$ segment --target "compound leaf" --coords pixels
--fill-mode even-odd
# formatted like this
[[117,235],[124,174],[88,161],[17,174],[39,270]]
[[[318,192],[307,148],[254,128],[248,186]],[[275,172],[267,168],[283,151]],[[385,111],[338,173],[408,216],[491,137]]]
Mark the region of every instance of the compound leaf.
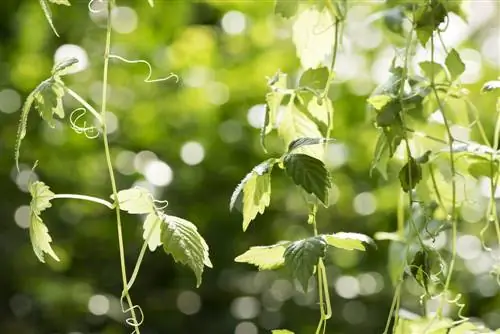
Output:
[[296,278],[302,286],[304,291],[307,291],[309,278],[313,275],[314,269],[320,258],[325,257],[326,245],[326,241],[320,236],[316,236],[291,243],[286,249],[284,254],[285,262],[285,266],[291,271],[292,277]]
[[212,267],[208,251],[208,246],[203,238],[198,232],[196,227],[193,223],[181,218],[169,215],[161,214],[161,218],[164,222],[161,232],[161,239],[165,253],[172,255],[175,261],[189,266],[195,274],[198,288],[201,283],[204,266]]
[[327,205],[328,199],[328,190],[331,185],[329,174],[323,162],[320,160],[305,154],[287,154],[284,159],[284,165],[286,174],[291,177],[295,184],[302,187],[307,193],[314,194],[323,204]]
[[244,253],[235,258],[235,262],[246,263],[252,264],[258,267],[259,270],[269,270],[276,269],[284,265],[284,253],[289,242],[281,242],[275,245],[263,246],[256,246],[252,247]]

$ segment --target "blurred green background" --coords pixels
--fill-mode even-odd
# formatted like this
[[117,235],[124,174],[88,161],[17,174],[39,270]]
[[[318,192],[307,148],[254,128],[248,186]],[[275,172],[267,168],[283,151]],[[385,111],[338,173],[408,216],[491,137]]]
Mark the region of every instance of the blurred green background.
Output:
[[[233,263],[233,259],[253,245],[263,245],[310,235],[305,204],[291,182],[279,171],[273,173],[271,206],[263,216],[258,216],[246,233],[241,232],[241,214],[228,211],[228,201],[236,184],[257,164],[268,157],[258,143],[267,79],[279,69],[289,75],[292,83],[301,69],[292,40],[292,23],[274,16],[273,1],[157,1],[154,10],[144,1],[118,0],[114,15],[112,53],[131,59],[147,59],[153,66],[153,79],[175,72],[181,80],[144,84],[147,66],[112,61],[110,69],[109,121],[113,158],[120,190],[139,184],[152,190],[157,198],[169,201],[168,212],[194,222],[208,242],[214,268],[205,270],[202,286],[196,290],[194,275],[160,250],[147,255],[131,294],[146,314],[141,333],[226,333],[245,334],[266,333],[275,328],[287,328],[299,333],[313,333],[319,316],[314,285],[306,295],[298,291],[284,272],[258,272],[250,265]],[[35,175],[57,193],[78,193],[108,198],[111,191],[100,138],[91,140],[70,130],[67,117],[51,130],[32,110],[21,154],[21,174],[15,173],[14,146],[22,101],[37,84],[49,76],[54,60],[73,55],[80,59],[81,71],[65,78],[66,84],[98,108],[100,100],[105,14],[96,6],[91,14],[86,1],[73,0],[71,7],[51,6],[60,38],[53,35],[36,0],[3,0],[0,5],[0,216],[0,333],[128,333],[118,299],[121,289],[116,230],[113,213],[95,204],[59,199],[42,216],[50,231],[61,262],[39,263],[32,251],[27,229],[29,197],[26,187],[34,161],[40,160]],[[338,59],[336,80],[330,92],[335,108],[333,136],[338,140],[329,147],[327,162],[333,174],[332,206],[319,212],[319,229],[323,232],[353,231],[368,234],[395,230],[398,195],[397,168],[390,169],[390,182],[368,173],[377,133],[366,112],[365,99],[377,85],[384,82],[399,39],[383,27],[376,14],[385,7],[378,1],[357,1],[350,4],[341,52]],[[387,274],[387,242],[378,242],[378,248],[364,252],[330,251],[327,260],[334,316],[328,323],[328,333],[382,333],[394,291]],[[499,3],[495,1],[464,1],[463,7],[469,18],[467,24],[454,16],[444,40],[459,49],[468,69],[461,78],[479,112],[488,134],[492,139],[495,98],[478,95],[483,82],[497,78],[500,62]],[[492,261],[475,236],[485,223],[481,213],[461,221],[460,259],[452,288],[463,293],[467,316],[482,318],[490,328],[500,328],[500,298],[495,278],[488,274]],[[132,269],[142,243],[141,219],[123,214],[128,269]],[[422,293],[413,281],[407,282],[401,307],[419,313],[418,297]],[[64,98],[67,115],[78,106],[69,96]],[[279,151],[279,142],[270,140],[275,153]],[[415,56],[428,59],[429,55],[422,51]]]

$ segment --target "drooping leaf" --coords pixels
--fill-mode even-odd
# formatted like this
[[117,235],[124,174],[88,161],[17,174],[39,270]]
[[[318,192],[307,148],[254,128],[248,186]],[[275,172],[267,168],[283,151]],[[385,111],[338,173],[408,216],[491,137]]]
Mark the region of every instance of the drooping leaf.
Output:
[[147,214],[147,216],[143,224],[143,228],[144,230],[143,235],[143,239],[146,241],[151,252],[155,251],[157,247],[162,244],[161,235],[163,220],[154,213]]
[[55,195],[45,183],[40,181],[34,181],[29,187],[29,191],[31,195],[32,199],[30,205],[31,211],[38,215],[43,211],[51,206],[50,202],[54,197]]
[[368,98],[367,102],[377,110],[380,110],[392,100],[392,97],[387,95],[375,95]]
[[[122,190],[117,193],[119,206],[121,210],[125,211],[131,214],[145,214],[154,213],[155,209],[153,197],[147,189],[140,187],[135,187],[128,189]],[[116,202],[114,195],[109,196]]]
[[441,64],[429,61],[424,61],[419,63],[419,65],[422,70],[428,79],[429,78],[431,81],[433,77],[435,81],[441,81],[445,79],[446,79],[446,72],[444,68]]
[[445,64],[450,74],[452,80],[454,80],[458,78],[465,70],[465,65],[461,59],[459,54],[455,49],[451,49],[448,54],[445,61]]
[[410,271],[412,275],[421,286],[428,292],[428,284],[430,276],[430,265],[428,253],[424,250],[419,250],[415,255],[410,265]]
[[431,0],[428,5],[420,5],[414,16],[415,26],[418,39],[424,47],[434,32],[438,27],[445,19],[447,15],[447,11],[443,4],[438,0]]
[[325,89],[328,79],[329,75],[329,71],[327,67],[318,67],[320,68],[310,69],[306,70],[302,75],[299,81],[299,87],[307,87],[314,90],[321,90]]
[[326,138],[309,138],[305,137],[307,138],[299,138],[291,142],[288,147],[288,153],[289,153],[294,150],[304,146],[320,144],[324,144],[325,143],[334,141],[334,139]]
[[326,247],[326,242],[323,237],[317,236],[293,242],[287,247],[284,254],[285,262],[285,266],[291,271],[292,277],[297,279],[303,288],[304,291],[307,291],[309,278],[313,275],[314,269],[320,258],[325,257]]
[[302,187],[307,192],[314,195],[326,206],[328,202],[328,191],[331,185],[329,174],[323,162],[322,161],[305,154],[287,154],[284,159],[284,165],[286,174],[291,177],[295,184]]
[[339,232],[337,233],[327,235],[323,235],[324,238],[328,245],[338,248],[349,250],[358,250],[365,251],[366,249],[364,243],[375,245],[374,241],[369,237],[363,234],[348,232]]
[[245,231],[252,220],[256,217],[257,213],[262,214],[267,206],[270,204],[271,186],[271,178],[270,178],[273,166],[276,161],[275,159],[269,159],[253,168],[251,172],[245,176],[245,177],[236,188],[231,196],[230,205],[230,210],[232,210],[236,202],[240,198],[242,198],[243,210],[243,230]]
[[78,62],[78,59],[74,58],[67,58],[54,65],[53,69],[52,70],[52,75],[55,76],[61,76],[67,74],[69,69]]
[[416,185],[421,181],[422,177],[422,170],[420,165],[415,159],[411,158],[403,167],[400,171],[399,176],[401,186],[404,191],[408,192],[415,188]]
[[40,4],[47,21],[56,36],[59,37],[59,35],[53,23],[52,18],[52,13],[50,9],[49,5],[47,2],[47,0],[39,0],[39,2]]
[[266,96],[265,117],[264,124],[261,130],[260,134],[261,144],[265,151],[265,138],[277,125],[276,123],[279,109],[281,104],[286,94],[281,91],[287,88],[287,76],[279,71],[272,77],[268,81],[268,85],[272,92],[267,93]]
[[162,224],[161,239],[165,252],[172,255],[175,261],[189,266],[195,274],[197,281],[197,288],[201,283],[204,266],[212,267],[208,252],[209,248],[202,236],[198,233],[196,226],[187,220],[173,216],[162,214],[160,215],[165,224]]
[[50,202],[54,197],[55,195],[44,182],[36,181],[29,186],[29,190],[32,197],[30,205],[30,221],[29,232],[33,250],[38,259],[43,263],[45,262],[44,257],[44,253],[48,254],[57,261],[60,260],[53,250],[50,244],[52,240],[48,232],[48,229],[39,216],[41,212],[52,206]]
[[275,15],[280,15],[284,18],[289,18],[293,17],[296,13],[298,8],[299,2],[299,0],[276,0],[275,11]]
[[481,93],[484,94],[499,90],[500,90],[500,80],[492,80],[494,81],[489,81],[484,84],[481,89]]
[[275,245],[265,246],[256,246],[252,247],[244,253],[235,258],[235,262],[246,263],[252,264],[258,267],[259,270],[269,270],[276,269],[284,265],[284,253],[289,242],[281,242]]
[[47,226],[45,225],[40,217],[32,211],[30,214],[30,224],[29,228],[30,238],[32,245],[33,250],[40,262],[45,263],[44,254],[45,252],[52,257],[55,261],[61,261],[55,253],[50,244],[53,241],[49,234]]
[[284,329],[275,329],[277,330],[272,330],[272,334],[294,334],[294,332]]
[[388,179],[387,172],[388,163],[390,158],[389,154],[390,154],[389,146],[387,142],[386,136],[384,133],[380,133],[376,142],[374,156],[371,164],[370,171],[370,176],[372,176],[373,171],[376,170],[380,173],[382,177],[386,180]]
[[28,115],[35,98],[36,90],[33,90],[28,96],[23,106],[17,132],[15,148],[15,157],[16,167],[19,172],[19,161],[21,144],[26,134],[27,123]]

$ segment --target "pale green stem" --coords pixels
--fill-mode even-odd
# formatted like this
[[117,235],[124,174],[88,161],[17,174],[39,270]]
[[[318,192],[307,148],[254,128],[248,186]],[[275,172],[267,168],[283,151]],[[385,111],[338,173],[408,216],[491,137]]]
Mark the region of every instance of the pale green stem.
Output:
[[84,99],[78,94],[69,88],[65,87],[66,92],[70,95],[76,100],[86,109],[98,120],[100,125],[101,125],[105,122],[102,121],[103,119],[99,113]]
[[57,199],[72,199],[83,200],[92,202],[104,205],[110,209],[114,209],[114,204],[103,199],[91,196],[74,194],[57,194],[52,198]]
[[[122,280],[124,290],[123,294],[125,295],[128,304],[132,319],[132,324],[137,334],[140,334],[139,323],[136,316],[134,305],[132,302],[127,286],[127,276],[125,260],[120,208],[118,201],[115,207],[117,227],[119,250]],[[107,104],[107,96],[108,76],[109,60],[111,41],[111,31],[112,9],[113,1],[109,0],[107,2],[107,11],[108,17],[106,29],[106,38],[104,56],[102,91],[101,119],[105,119],[106,108]],[[102,122],[103,134],[103,139],[107,166],[111,183],[114,198],[118,198],[117,192],[118,193],[113,169],[107,134],[107,127],[106,122]]]

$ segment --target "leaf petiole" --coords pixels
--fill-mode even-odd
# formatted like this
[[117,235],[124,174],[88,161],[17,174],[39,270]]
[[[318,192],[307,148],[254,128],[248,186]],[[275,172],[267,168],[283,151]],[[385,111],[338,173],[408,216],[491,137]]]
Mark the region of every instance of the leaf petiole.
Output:
[[115,205],[110,202],[107,201],[100,198],[95,197],[91,196],[74,194],[55,194],[53,198],[56,199],[75,199],[88,201],[104,205],[110,209],[114,209]]
[[76,92],[65,86],[64,88],[69,95],[70,95],[77,101],[85,108],[96,118],[100,125],[102,125],[103,121],[101,115],[84,99],[78,94]]

